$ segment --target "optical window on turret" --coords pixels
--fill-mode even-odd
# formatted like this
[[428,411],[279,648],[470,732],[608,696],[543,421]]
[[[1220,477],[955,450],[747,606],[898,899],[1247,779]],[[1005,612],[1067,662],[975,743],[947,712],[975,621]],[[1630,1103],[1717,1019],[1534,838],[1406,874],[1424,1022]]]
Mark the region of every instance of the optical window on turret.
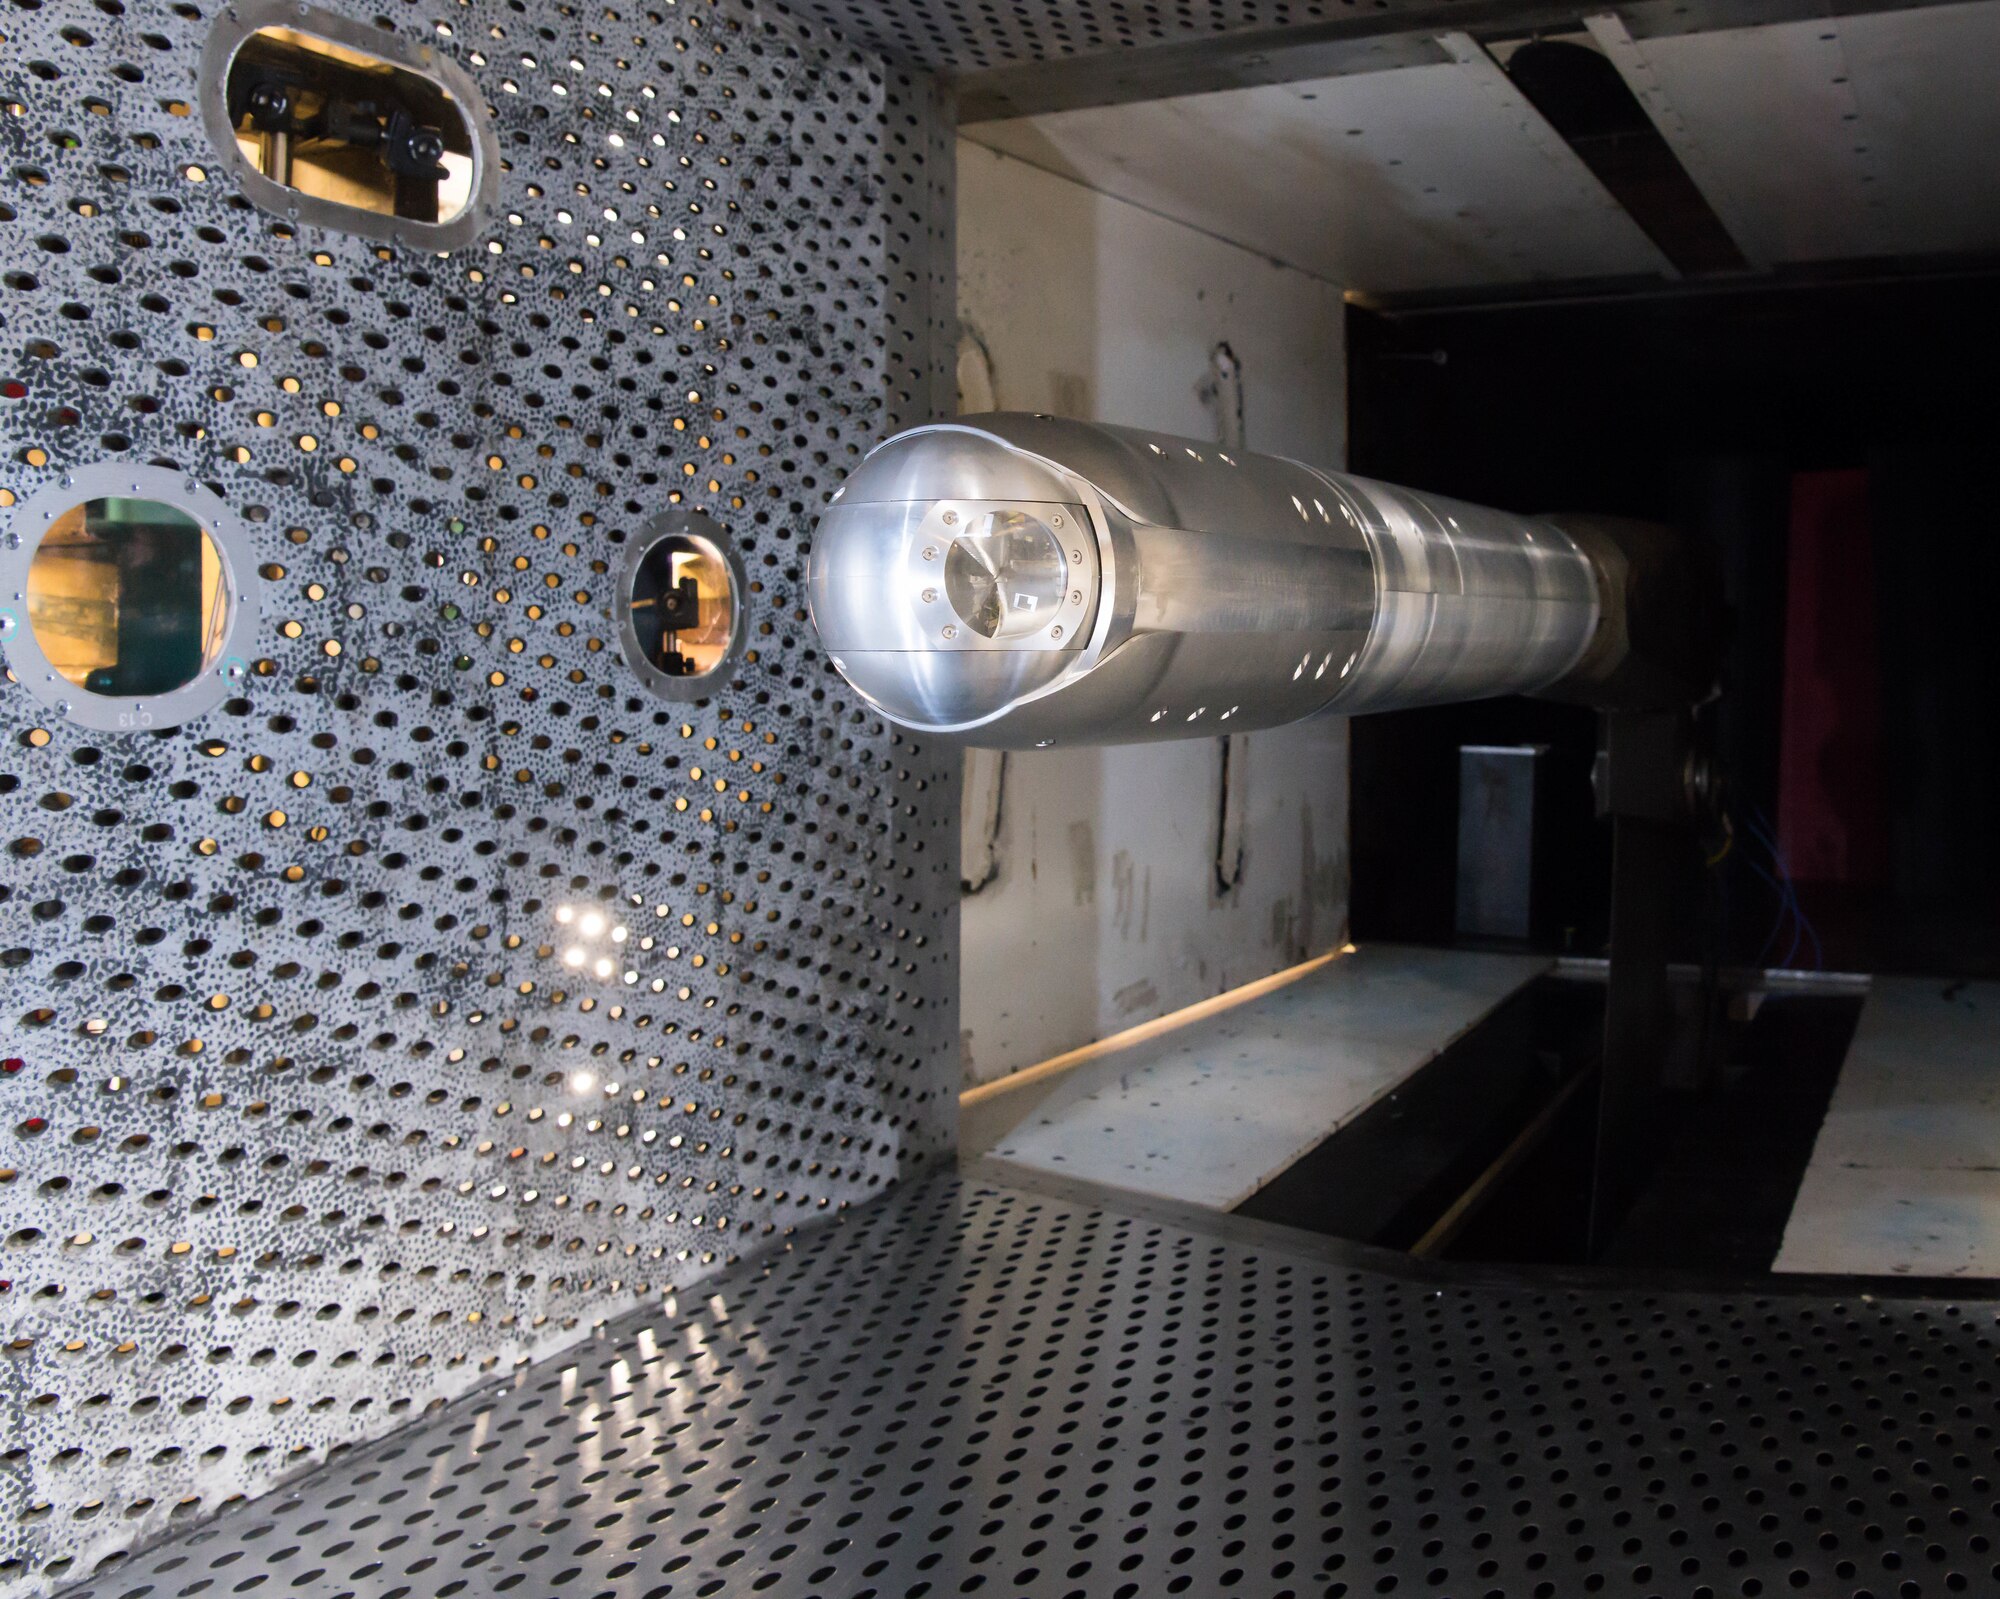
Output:
[[950,546],[945,565],[946,592],[952,606],[966,625],[987,639],[1007,639],[1037,633],[1059,614],[1069,575],[1062,542],[1039,513],[1027,510],[995,509],[978,514]]
[[468,208],[475,188],[474,136],[460,105],[438,81],[373,56],[288,28],[264,28],[247,37],[230,62],[226,82],[228,117],[240,151],[262,175],[309,198],[423,224],[448,224]]

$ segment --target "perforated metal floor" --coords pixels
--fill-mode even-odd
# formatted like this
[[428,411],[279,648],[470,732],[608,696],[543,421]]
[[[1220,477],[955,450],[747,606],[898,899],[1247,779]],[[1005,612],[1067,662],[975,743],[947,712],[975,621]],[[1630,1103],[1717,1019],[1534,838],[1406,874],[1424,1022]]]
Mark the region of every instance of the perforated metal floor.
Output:
[[1994,1591],[1994,1312],[1989,1306],[1617,1292],[1378,1270],[1379,1260],[1239,1221],[1139,1213],[947,1175],[908,1185],[770,1259],[725,1272],[670,1312],[632,1316],[572,1358],[540,1365],[168,1545],[103,1569],[80,1593],[119,1599],[265,1594],[606,1596],[1237,1595],[1921,1595]]

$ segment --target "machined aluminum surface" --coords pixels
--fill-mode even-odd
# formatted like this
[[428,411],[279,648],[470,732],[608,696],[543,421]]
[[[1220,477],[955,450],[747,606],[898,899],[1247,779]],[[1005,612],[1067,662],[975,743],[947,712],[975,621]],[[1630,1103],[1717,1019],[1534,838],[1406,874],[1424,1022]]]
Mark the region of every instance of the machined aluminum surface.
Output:
[[320,1599],[431,1599],[471,1593],[909,1599],[978,1592],[1023,1599],[1416,1594],[1486,1598],[1985,1593],[1997,1582],[1992,1305],[1779,1291],[1703,1292],[1432,1267],[1267,1226],[1058,1186],[1039,1192],[979,1172],[921,1180],[647,1311],[386,1441],[347,1453],[311,1479],[93,1577],[76,1599],[205,1599],[278,1593]]
[[[48,1592],[105,1556],[269,1489],[345,1443],[378,1436],[917,1169],[950,1145],[956,1077],[956,755],[887,725],[845,690],[803,627],[803,547],[842,471],[884,434],[931,414],[950,312],[950,117],[935,87],[771,9],[705,4],[621,16],[547,1],[345,12],[379,53],[449,58],[473,85],[507,168],[478,233],[444,255],[271,215],[245,197],[205,131],[201,63],[226,7],[48,0],[9,11],[4,31],[0,535],[70,474],[168,467],[223,503],[264,591],[242,683],[173,733],[89,730],[0,682],[0,1595]],[[625,666],[613,600],[626,549],[654,517],[686,510],[714,515],[744,561],[744,651],[698,703],[663,705]]]
[[[1574,668],[1598,631],[1599,577],[1578,543],[1552,523],[1205,442],[1048,416],[999,413],[917,428],[881,444],[851,475],[820,522],[808,579],[814,620],[836,666],[864,696],[902,724],[991,748],[1130,742],[1250,731],[1312,717],[1542,690]],[[1063,539],[1075,578],[1066,599],[1034,633],[977,637],[927,575],[956,557],[957,507],[972,504],[1088,524],[1089,535]]]

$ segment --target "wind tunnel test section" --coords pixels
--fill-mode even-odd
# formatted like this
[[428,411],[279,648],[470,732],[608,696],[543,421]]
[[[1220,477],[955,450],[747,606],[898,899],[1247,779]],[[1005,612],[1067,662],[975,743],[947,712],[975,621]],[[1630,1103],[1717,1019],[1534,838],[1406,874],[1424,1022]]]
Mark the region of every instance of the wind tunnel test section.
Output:
[[1039,415],[999,414],[911,429],[879,445],[852,474],[820,521],[807,580],[813,618],[837,671],[892,721],[978,746],[1004,748],[1120,743],[1251,731],[1306,719],[1515,694],[1544,694],[1613,709],[1689,703],[1702,696],[1706,643],[1685,638],[1689,620],[1713,614],[1667,529],[1595,518],[1519,516],[1280,459],[1170,436]]

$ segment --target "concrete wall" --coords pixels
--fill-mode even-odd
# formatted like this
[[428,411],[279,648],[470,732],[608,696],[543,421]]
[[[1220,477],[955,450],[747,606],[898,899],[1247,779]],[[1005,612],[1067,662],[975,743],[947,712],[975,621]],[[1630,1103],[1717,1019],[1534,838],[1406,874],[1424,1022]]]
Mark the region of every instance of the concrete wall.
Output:
[[[1236,886],[1222,890],[1215,871],[1222,800],[1222,741],[1008,754],[1000,784],[997,830],[990,825],[997,756],[972,756],[967,781],[967,873],[991,878],[961,903],[963,1064],[967,1083],[984,1082],[1283,968],[1343,941],[1348,901],[1346,723],[1333,720],[1241,738],[1242,864]],[[999,408],[1044,410],[1216,439],[1219,411],[1198,392],[1218,340],[1229,343],[1241,367],[1247,447],[1338,466],[1343,458],[1345,382],[1340,288],[961,139],[959,147],[959,300],[962,323],[986,348],[994,402]],[[978,390],[985,375],[962,366],[962,387]]]

